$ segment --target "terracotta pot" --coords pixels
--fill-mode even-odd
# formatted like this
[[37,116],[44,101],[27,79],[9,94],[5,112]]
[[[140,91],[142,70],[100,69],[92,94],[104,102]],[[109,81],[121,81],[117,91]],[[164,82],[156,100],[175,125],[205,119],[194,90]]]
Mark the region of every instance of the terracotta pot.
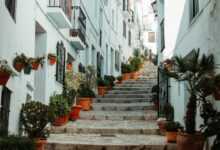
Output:
[[10,77],[10,74],[5,72],[0,72],[0,85],[6,85]]
[[192,134],[182,133],[178,133],[177,136],[177,149],[180,150],[203,150],[204,143],[205,139],[202,135],[202,134],[199,133],[191,135]]
[[129,80],[130,78],[130,73],[124,73],[122,76],[122,80]]
[[38,70],[40,64],[35,62],[34,62],[30,65],[32,65],[32,69],[34,70]]
[[68,63],[67,66],[67,70],[72,70],[72,63]]
[[37,138],[39,139],[35,139],[36,146],[36,150],[44,150],[45,148],[46,143],[47,145],[47,140],[42,138]]
[[133,72],[131,73],[130,74],[130,78],[136,80],[138,77],[138,73],[137,72]]
[[56,62],[56,57],[50,57],[49,59],[49,63],[50,65],[54,65]]
[[16,62],[14,65],[15,70],[19,72],[22,72],[20,71],[24,68],[24,64],[19,62]]
[[61,116],[55,119],[53,123],[54,126],[61,126],[65,125],[68,121],[69,119],[69,115],[64,115],[66,116]]
[[83,97],[85,98],[79,98],[79,105],[82,106],[82,110],[87,111],[89,111],[91,108],[92,98],[88,97]]
[[100,96],[104,96],[107,92],[107,87],[103,86],[98,86],[98,95]]
[[76,106],[72,106],[70,114],[70,120],[74,120],[72,121],[79,119],[80,117],[80,110],[83,108],[79,105],[74,105]]
[[177,137],[177,132],[173,132],[167,131],[166,134],[166,138],[168,143],[176,143]]

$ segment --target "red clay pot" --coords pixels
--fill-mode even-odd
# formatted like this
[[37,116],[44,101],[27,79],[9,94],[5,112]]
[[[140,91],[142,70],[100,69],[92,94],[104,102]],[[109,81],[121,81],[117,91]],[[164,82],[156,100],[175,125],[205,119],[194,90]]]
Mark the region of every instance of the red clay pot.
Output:
[[130,74],[130,78],[136,80],[138,77],[138,73],[137,72],[133,72],[131,73]]
[[36,146],[36,150],[44,150],[45,148],[46,143],[47,145],[47,141],[48,140],[39,138],[35,140]]
[[82,110],[87,111],[89,111],[91,109],[92,99],[91,97],[82,97],[84,98],[79,98],[79,104],[82,108]]
[[34,70],[38,70],[39,66],[39,63],[33,62],[32,65],[32,69]]
[[16,62],[14,65],[15,70],[19,72],[22,72],[20,71],[24,68],[24,64],[19,62]]
[[72,70],[72,63],[68,63],[67,66],[67,70]]
[[50,65],[54,65],[56,62],[56,57],[50,57],[49,59],[49,63]]
[[70,120],[74,120],[72,121],[79,119],[80,117],[80,111],[82,108],[82,106],[78,105],[74,105],[76,106],[72,106],[70,114]]
[[98,86],[98,95],[100,96],[104,96],[107,92],[107,87],[103,86]]
[[65,125],[68,121],[69,119],[69,115],[64,115],[66,116],[61,116],[55,119],[53,123],[54,126],[61,126]]
[[177,149],[180,150],[203,150],[204,143],[205,139],[202,135],[203,134],[197,133],[198,134],[193,134],[181,133],[181,132],[177,134]]
[[177,137],[177,132],[171,132],[167,131],[166,134],[166,138],[168,143],[176,143]]
[[126,73],[122,74],[122,80],[129,80],[130,78],[130,73]]
[[0,85],[6,85],[10,77],[10,74],[5,72],[0,72]]

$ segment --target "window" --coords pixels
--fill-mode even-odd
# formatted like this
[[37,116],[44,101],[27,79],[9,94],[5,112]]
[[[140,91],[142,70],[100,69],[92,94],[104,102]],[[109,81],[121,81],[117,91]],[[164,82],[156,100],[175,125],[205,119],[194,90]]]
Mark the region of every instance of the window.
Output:
[[15,20],[16,16],[16,0],[5,0],[5,4],[12,18]]
[[199,0],[190,0],[191,4],[190,2],[190,20],[191,20],[198,14],[199,10]]
[[102,30],[100,30],[100,31],[99,44],[101,48],[102,46]]
[[123,21],[123,35],[126,39],[126,34],[127,30],[126,27],[126,23],[127,22]]
[[161,39],[161,51],[163,51],[165,47],[165,41],[164,28],[164,20],[163,20],[160,25]]
[[115,68],[118,72],[119,71],[120,65],[120,53],[117,51],[115,51]]
[[148,35],[148,42],[153,43],[155,42],[155,32],[149,32]]
[[129,31],[128,34],[128,45],[131,46],[131,31]]
[[62,84],[64,84],[65,70],[65,51],[66,51],[64,46],[62,42],[60,44],[58,41],[57,46],[57,59],[56,74],[56,81]]

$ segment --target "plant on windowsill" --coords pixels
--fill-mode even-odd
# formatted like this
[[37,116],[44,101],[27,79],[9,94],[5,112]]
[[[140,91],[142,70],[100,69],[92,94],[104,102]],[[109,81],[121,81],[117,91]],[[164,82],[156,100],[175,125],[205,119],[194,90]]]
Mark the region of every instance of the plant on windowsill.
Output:
[[61,94],[56,94],[50,97],[50,102],[49,106],[50,114],[51,121],[54,126],[60,126],[64,125],[68,122],[69,118],[70,106],[69,107],[68,102],[66,98]]
[[100,96],[104,96],[106,94],[108,86],[108,82],[107,84],[106,80],[104,80],[100,77],[98,78],[97,78],[98,92],[99,97]]
[[215,68],[214,57],[212,54],[207,56],[203,54],[201,58],[200,57],[200,51],[198,50],[193,50],[190,57],[189,58],[177,57],[179,56],[174,57],[174,64],[171,70],[165,68],[164,70],[166,74],[170,77],[174,78],[179,81],[185,81],[187,84],[187,88],[190,95],[190,96],[189,100],[187,104],[187,108],[185,118],[185,132],[182,132],[178,134],[177,139],[177,146],[180,150],[191,149],[197,150],[201,150],[203,149],[204,141],[204,136],[200,133],[196,131],[196,114],[198,103],[199,102],[203,101],[207,96],[212,94],[213,92],[213,82],[217,76],[214,71]]
[[45,128],[49,122],[49,108],[48,106],[36,101],[30,101],[32,102],[28,102],[22,105],[21,113],[20,117],[21,123],[24,127],[24,129],[28,135],[28,137],[34,140],[35,140],[37,150],[43,150],[45,145],[47,142],[47,138],[49,135],[49,130]]
[[15,76],[16,74],[15,73],[10,66],[9,66],[7,61],[5,60],[0,60],[0,85],[4,85],[2,86],[6,85],[10,77],[11,76]]
[[178,131],[181,131],[183,128],[180,124],[179,122],[169,121],[167,122],[166,122],[165,126],[166,132],[166,136],[168,144],[169,143],[176,143],[177,135]]
[[22,70],[25,66],[26,60],[27,62],[27,57],[22,53],[21,55],[17,55],[14,59],[13,62],[13,66],[16,71],[21,72]]
[[51,53],[49,53],[48,56],[49,63],[50,65],[54,65],[55,64],[57,60],[57,56],[55,54]]

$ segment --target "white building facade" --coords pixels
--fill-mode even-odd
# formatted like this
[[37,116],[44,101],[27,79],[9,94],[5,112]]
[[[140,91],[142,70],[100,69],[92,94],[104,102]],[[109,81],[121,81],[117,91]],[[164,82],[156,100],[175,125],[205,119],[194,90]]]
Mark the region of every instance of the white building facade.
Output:
[[[0,130],[6,130],[11,134],[17,134],[19,126],[19,115],[22,104],[29,100],[36,100],[48,104],[49,98],[54,92],[61,93],[63,88],[63,79],[67,63],[72,63],[74,72],[78,72],[79,64],[85,66],[92,65],[98,70],[102,76],[107,75],[112,75],[117,76],[121,74],[121,64],[122,58],[126,59],[131,55],[133,50],[136,47],[133,41],[136,33],[137,25],[135,10],[135,1],[123,0],[34,0],[1,0],[0,3],[0,58],[8,61],[9,65],[13,68],[12,62],[16,56],[23,53],[29,57],[40,57],[45,56],[44,65],[37,71],[32,71],[30,75],[22,73],[16,72],[17,76],[11,77],[6,86],[0,86],[0,111],[5,115],[0,116]],[[53,53],[57,55],[60,63],[56,65],[49,65],[47,57],[48,53]]]
[[[219,49],[220,43],[218,42],[220,37],[220,32],[218,29],[220,22],[220,1],[216,0],[181,0],[175,1],[161,0],[157,0],[153,5],[157,18],[157,47],[159,58],[158,64],[168,58],[172,58],[174,55],[180,55],[184,57],[188,55],[194,49],[200,48],[201,54],[214,54],[216,63],[216,65],[219,65],[220,57],[220,53]],[[169,92],[168,94],[170,103],[174,106],[175,110],[175,120],[183,123],[186,109],[186,104],[189,96],[185,86],[184,82],[178,82],[174,80],[170,80],[169,85]],[[219,110],[220,108],[220,103],[211,96],[210,99],[212,99],[215,107]],[[201,121],[201,119],[198,112],[197,117],[198,122],[197,127],[199,128]],[[217,74],[220,70],[216,69]]]

